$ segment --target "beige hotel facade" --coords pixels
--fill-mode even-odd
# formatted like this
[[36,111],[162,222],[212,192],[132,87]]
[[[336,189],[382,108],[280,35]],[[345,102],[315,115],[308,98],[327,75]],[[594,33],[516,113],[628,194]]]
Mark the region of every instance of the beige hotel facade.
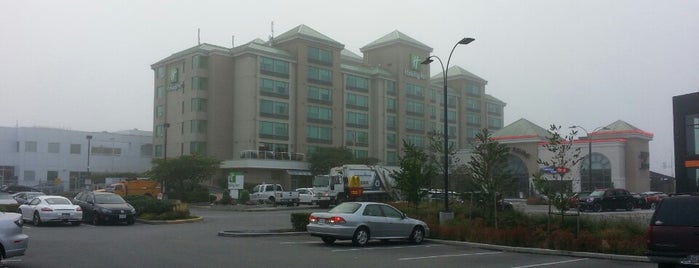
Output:
[[[266,41],[258,39],[230,48],[207,44],[201,44],[173,54],[151,65],[154,72],[154,131],[153,135],[154,157],[174,157],[197,153],[215,157],[223,161],[221,177],[233,172],[243,175],[246,183],[277,182],[287,188],[310,187],[312,178],[306,160],[309,153],[321,147],[347,147],[358,157],[375,157],[384,165],[397,165],[403,139],[419,146],[426,146],[429,141],[428,133],[435,131],[442,133],[444,128],[443,77],[441,73],[430,77],[430,66],[419,64],[432,53],[432,48],[398,31],[391,32],[360,48],[361,56],[345,49],[345,45],[305,25],[301,25]],[[456,148],[465,148],[482,127],[495,131],[503,127],[505,103],[485,93],[487,81],[455,65],[448,70],[448,133]]]

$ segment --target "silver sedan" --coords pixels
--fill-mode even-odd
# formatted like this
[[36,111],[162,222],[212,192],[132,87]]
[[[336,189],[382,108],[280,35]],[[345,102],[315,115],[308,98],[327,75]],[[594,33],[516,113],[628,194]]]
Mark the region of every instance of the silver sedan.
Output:
[[80,225],[82,218],[82,210],[79,206],[75,205],[68,199],[62,196],[56,196],[49,195],[45,196],[40,196],[36,197],[27,203],[19,206],[18,211],[21,215],[22,220],[32,221],[35,226],[37,226],[47,222],[69,222],[74,225]]
[[353,245],[364,246],[371,240],[406,239],[416,244],[420,244],[429,233],[429,228],[426,223],[408,217],[401,211],[387,204],[371,202],[346,202],[336,206],[328,212],[315,212],[310,215],[307,230],[310,235],[319,237],[327,244],[331,244],[338,240],[352,240]]

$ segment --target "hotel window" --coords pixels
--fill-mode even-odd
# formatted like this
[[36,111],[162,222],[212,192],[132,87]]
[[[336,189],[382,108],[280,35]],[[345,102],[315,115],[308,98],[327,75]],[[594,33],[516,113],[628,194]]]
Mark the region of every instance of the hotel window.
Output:
[[348,146],[368,146],[369,142],[368,133],[363,131],[346,130],[345,135],[345,145]]
[[494,103],[487,103],[486,106],[487,106],[487,110],[489,114],[498,115],[502,115],[502,106]]
[[398,147],[397,146],[397,134],[393,133],[390,133],[386,135],[386,139],[387,147],[394,148]]
[[450,122],[454,122],[456,121],[457,113],[457,112],[452,110],[448,110],[447,113],[449,123]]
[[161,125],[157,125],[154,129],[154,133],[155,137],[162,137],[164,134],[164,127]]
[[160,79],[165,77],[166,71],[165,67],[158,67],[157,70],[157,78]]
[[368,114],[364,113],[351,112],[347,112],[346,117],[346,123],[348,126],[363,127],[368,127],[369,123]]
[[265,57],[261,57],[260,71],[265,74],[282,77],[289,77],[289,63],[286,61],[269,58]]
[[92,155],[111,156],[116,156],[121,155],[121,148],[116,148],[100,146],[98,147],[92,147],[91,153]]
[[154,151],[153,156],[158,158],[162,157],[163,153],[163,145],[155,145],[154,147]]
[[502,126],[503,124],[501,119],[497,118],[489,118],[488,121],[488,128],[493,128],[497,129],[502,128]]
[[437,112],[436,107],[435,105],[430,105],[430,118],[435,119],[436,119]]
[[363,159],[368,158],[368,151],[366,150],[352,150],[353,154],[356,160],[357,159]]
[[447,98],[447,102],[449,107],[456,107],[457,101],[458,103],[458,98],[455,96],[451,96],[450,94]]
[[397,86],[395,81],[386,81],[386,85],[387,93],[390,95],[396,95]]
[[261,93],[266,93],[267,95],[284,96],[289,96],[289,84],[286,82],[262,78],[260,81],[260,87]]
[[71,144],[70,147],[70,154],[80,154],[81,152],[81,144]]
[[307,125],[306,133],[306,137],[308,142],[314,142],[331,143],[332,141],[332,129],[328,127],[308,126]]
[[37,142],[35,141],[25,141],[25,152],[37,152]]
[[195,76],[196,77],[192,77],[192,90],[207,90],[208,88],[208,78]]
[[448,136],[454,138],[452,137],[456,137],[457,133],[457,127],[455,126],[450,125],[449,127],[448,125]]
[[396,116],[390,115],[389,114],[386,118],[386,128],[391,130],[395,130],[397,127],[397,121]]
[[347,98],[346,103],[347,101],[347,106],[357,108],[368,108],[369,104],[368,96],[364,95],[360,95],[349,93],[347,93]]
[[190,142],[190,152],[191,154],[206,155],[207,151],[207,143],[205,142]]
[[289,113],[289,107],[288,103],[262,99],[260,102],[260,115],[265,116],[279,118],[284,118],[288,119]]
[[332,65],[333,60],[333,56],[331,51],[313,47],[308,47],[308,58],[309,62],[317,63],[327,65]]
[[331,122],[332,120],[332,110],[333,109],[329,108],[314,106],[308,106],[307,109],[307,119],[311,121],[322,121]]
[[406,92],[407,96],[410,96],[420,98],[424,98],[424,88],[420,86],[412,84],[407,84]]
[[288,139],[289,135],[289,128],[287,123],[274,122],[266,121],[260,121],[259,128],[260,138],[281,139]]
[[165,96],[165,93],[166,91],[164,86],[158,86],[156,89],[156,98],[161,98]]
[[467,128],[466,131],[467,137],[470,139],[475,139],[476,137],[480,132],[480,130],[479,129]]
[[406,141],[411,144],[418,148],[424,148],[424,136],[407,135],[406,137]]
[[58,143],[48,143],[48,153],[60,153],[60,144]]
[[307,95],[309,100],[316,100],[326,102],[331,102],[332,94],[330,90],[329,89],[312,86],[308,86],[307,89]]
[[346,75],[346,89],[354,90],[367,91],[368,91],[369,87],[369,83],[368,79],[361,77],[350,75]]
[[424,120],[417,119],[411,118],[407,118],[406,121],[406,130],[420,131],[424,131],[425,125]]
[[467,85],[465,89],[467,94],[469,95],[476,96],[481,96],[480,87],[476,85]]
[[332,83],[332,77],[333,75],[331,70],[309,66],[308,69],[308,81],[314,83],[331,85]]
[[481,103],[480,100],[476,99],[472,99],[468,98],[470,99],[466,99],[466,108],[469,110],[475,111],[479,111],[480,112]]
[[159,105],[157,106],[156,107],[156,112],[155,110],[156,118],[159,118],[163,116],[164,114],[164,107],[163,105]]
[[480,126],[481,124],[481,116],[478,114],[467,114],[466,117],[466,123],[469,125]]
[[190,123],[190,133],[207,133],[207,121],[205,120],[191,120]]
[[192,57],[192,69],[208,69],[208,63],[209,57],[207,56],[200,55],[196,55]]
[[424,115],[424,104],[420,102],[410,101],[408,101],[407,104],[406,109],[408,113],[416,115]]
[[386,163],[389,165],[397,165],[399,164],[398,161],[397,153],[392,151],[387,151],[386,154]]
[[192,98],[191,101],[191,111],[194,112],[207,112],[208,108],[208,100],[203,98]]
[[394,98],[387,98],[386,101],[386,109],[387,111],[396,112],[397,108],[397,100]]

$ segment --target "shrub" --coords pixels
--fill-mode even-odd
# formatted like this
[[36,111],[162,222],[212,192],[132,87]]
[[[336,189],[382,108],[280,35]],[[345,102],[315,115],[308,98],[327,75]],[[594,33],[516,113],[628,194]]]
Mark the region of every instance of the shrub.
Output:
[[310,213],[306,212],[298,212],[296,213],[292,213],[291,216],[291,221],[293,228],[293,230],[298,231],[306,231],[306,225],[310,224],[308,219],[310,215]]
[[6,204],[4,205],[0,205],[0,210],[3,212],[17,212],[19,207],[19,204]]
[[244,190],[240,190],[240,195],[238,200],[240,203],[244,203],[249,201],[250,199],[250,194],[248,190],[242,189]]
[[159,200],[155,198],[146,196],[140,196],[131,195],[123,198],[135,208],[138,216],[145,214],[160,214],[172,211],[174,205],[172,201],[166,200]]

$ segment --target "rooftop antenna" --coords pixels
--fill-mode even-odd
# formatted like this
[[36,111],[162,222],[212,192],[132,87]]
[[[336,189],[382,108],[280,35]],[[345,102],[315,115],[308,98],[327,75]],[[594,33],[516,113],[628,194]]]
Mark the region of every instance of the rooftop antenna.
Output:
[[235,42],[234,44],[235,38],[235,37],[233,34],[231,37],[231,46],[232,48],[235,47]]
[[200,42],[200,29],[199,27],[197,31],[198,45],[202,44]]
[[269,38],[270,40],[270,44],[273,41],[274,37],[274,23],[275,22],[271,21],[271,34]]

